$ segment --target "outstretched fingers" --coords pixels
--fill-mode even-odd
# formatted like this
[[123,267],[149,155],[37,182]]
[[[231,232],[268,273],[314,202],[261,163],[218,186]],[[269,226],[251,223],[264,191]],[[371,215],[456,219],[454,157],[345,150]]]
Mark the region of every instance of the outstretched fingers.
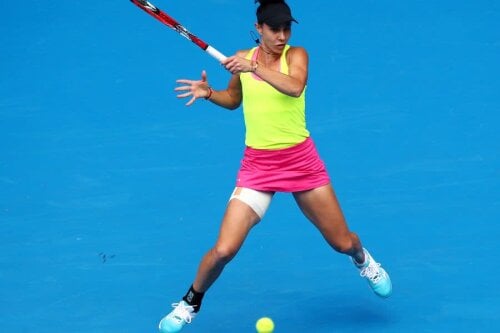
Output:
[[187,80],[177,80],[177,83],[182,84],[184,84],[173,89],[178,93],[176,97],[179,98],[186,98],[190,96],[192,96],[190,100],[186,103],[186,106],[189,106],[193,104],[195,100],[199,97],[197,93],[196,94],[197,88],[197,84],[196,86],[195,81]]
[[177,97],[178,98],[184,98],[193,95],[192,87],[190,86],[179,86],[174,89],[174,91],[178,92]]
[[199,81],[190,80],[186,79],[179,79],[175,81],[177,82],[175,83],[179,84],[192,85],[197,82]]
[[197,98],[198,97],[193,96],[186,104],[186,106],[189,106],[193,104]]
[[178,93],[176,98],[186,98],[192,96],[185,106],[189,106],[194,103],[197,98],[205,97],[208,85],[207,82],[207,75],[204,69],[201,74],[201,80],[197,80],[179,79],[175,81],[179,86],[175,87],[174,91]]

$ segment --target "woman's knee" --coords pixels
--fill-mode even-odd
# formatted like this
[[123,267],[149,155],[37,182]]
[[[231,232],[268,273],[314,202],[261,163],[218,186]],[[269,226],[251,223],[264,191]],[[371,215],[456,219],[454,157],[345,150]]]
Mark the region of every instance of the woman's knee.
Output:
[[225,265],[226,264],[233,259],[236,254],[238,250],[238,249],[232,246],[228,245],[221,245],[217,244],[211,251],[212,256],[215,261],[219,264]]
[[357,235],[354,233],[350,232],[348,233],[347,233],[341,237],[336,238],[334,242],[331,244],[334,249],[338,252],[345,254],[350,254],[356,251],[359,246],[359,239]]

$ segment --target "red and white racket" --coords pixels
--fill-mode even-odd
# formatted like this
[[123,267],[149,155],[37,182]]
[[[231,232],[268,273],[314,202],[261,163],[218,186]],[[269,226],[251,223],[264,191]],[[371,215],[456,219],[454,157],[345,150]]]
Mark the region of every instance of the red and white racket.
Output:
[[133,3],[158,20],[163,23],[177,32],[182,36],[191,41],[209,54],[220,62],[226,59],[226,56],[213,47],[208,44],[190,32],[176,20],[146,0],[129,0]]

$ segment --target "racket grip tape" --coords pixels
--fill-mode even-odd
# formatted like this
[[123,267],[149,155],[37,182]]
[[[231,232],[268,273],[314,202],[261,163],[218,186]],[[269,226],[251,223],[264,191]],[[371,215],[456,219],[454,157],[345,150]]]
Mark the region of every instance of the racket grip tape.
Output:
[[221,62],[227,58],[227,57],[216,49],[209,45],[206,49],[205,51],[210,55],[216,59],[220,62]]

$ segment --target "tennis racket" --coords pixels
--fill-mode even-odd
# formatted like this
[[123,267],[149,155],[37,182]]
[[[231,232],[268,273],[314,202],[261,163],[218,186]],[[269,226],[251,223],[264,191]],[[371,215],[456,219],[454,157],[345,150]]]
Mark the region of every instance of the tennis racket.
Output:
[[226,56],[210,45],[191,33],[186,28],[173,18],[155,6],[147,0],[129,0],[134,4],[161,22],[174,30],[182,36],[189,40],[205,51],[220,62],[226,59]]

